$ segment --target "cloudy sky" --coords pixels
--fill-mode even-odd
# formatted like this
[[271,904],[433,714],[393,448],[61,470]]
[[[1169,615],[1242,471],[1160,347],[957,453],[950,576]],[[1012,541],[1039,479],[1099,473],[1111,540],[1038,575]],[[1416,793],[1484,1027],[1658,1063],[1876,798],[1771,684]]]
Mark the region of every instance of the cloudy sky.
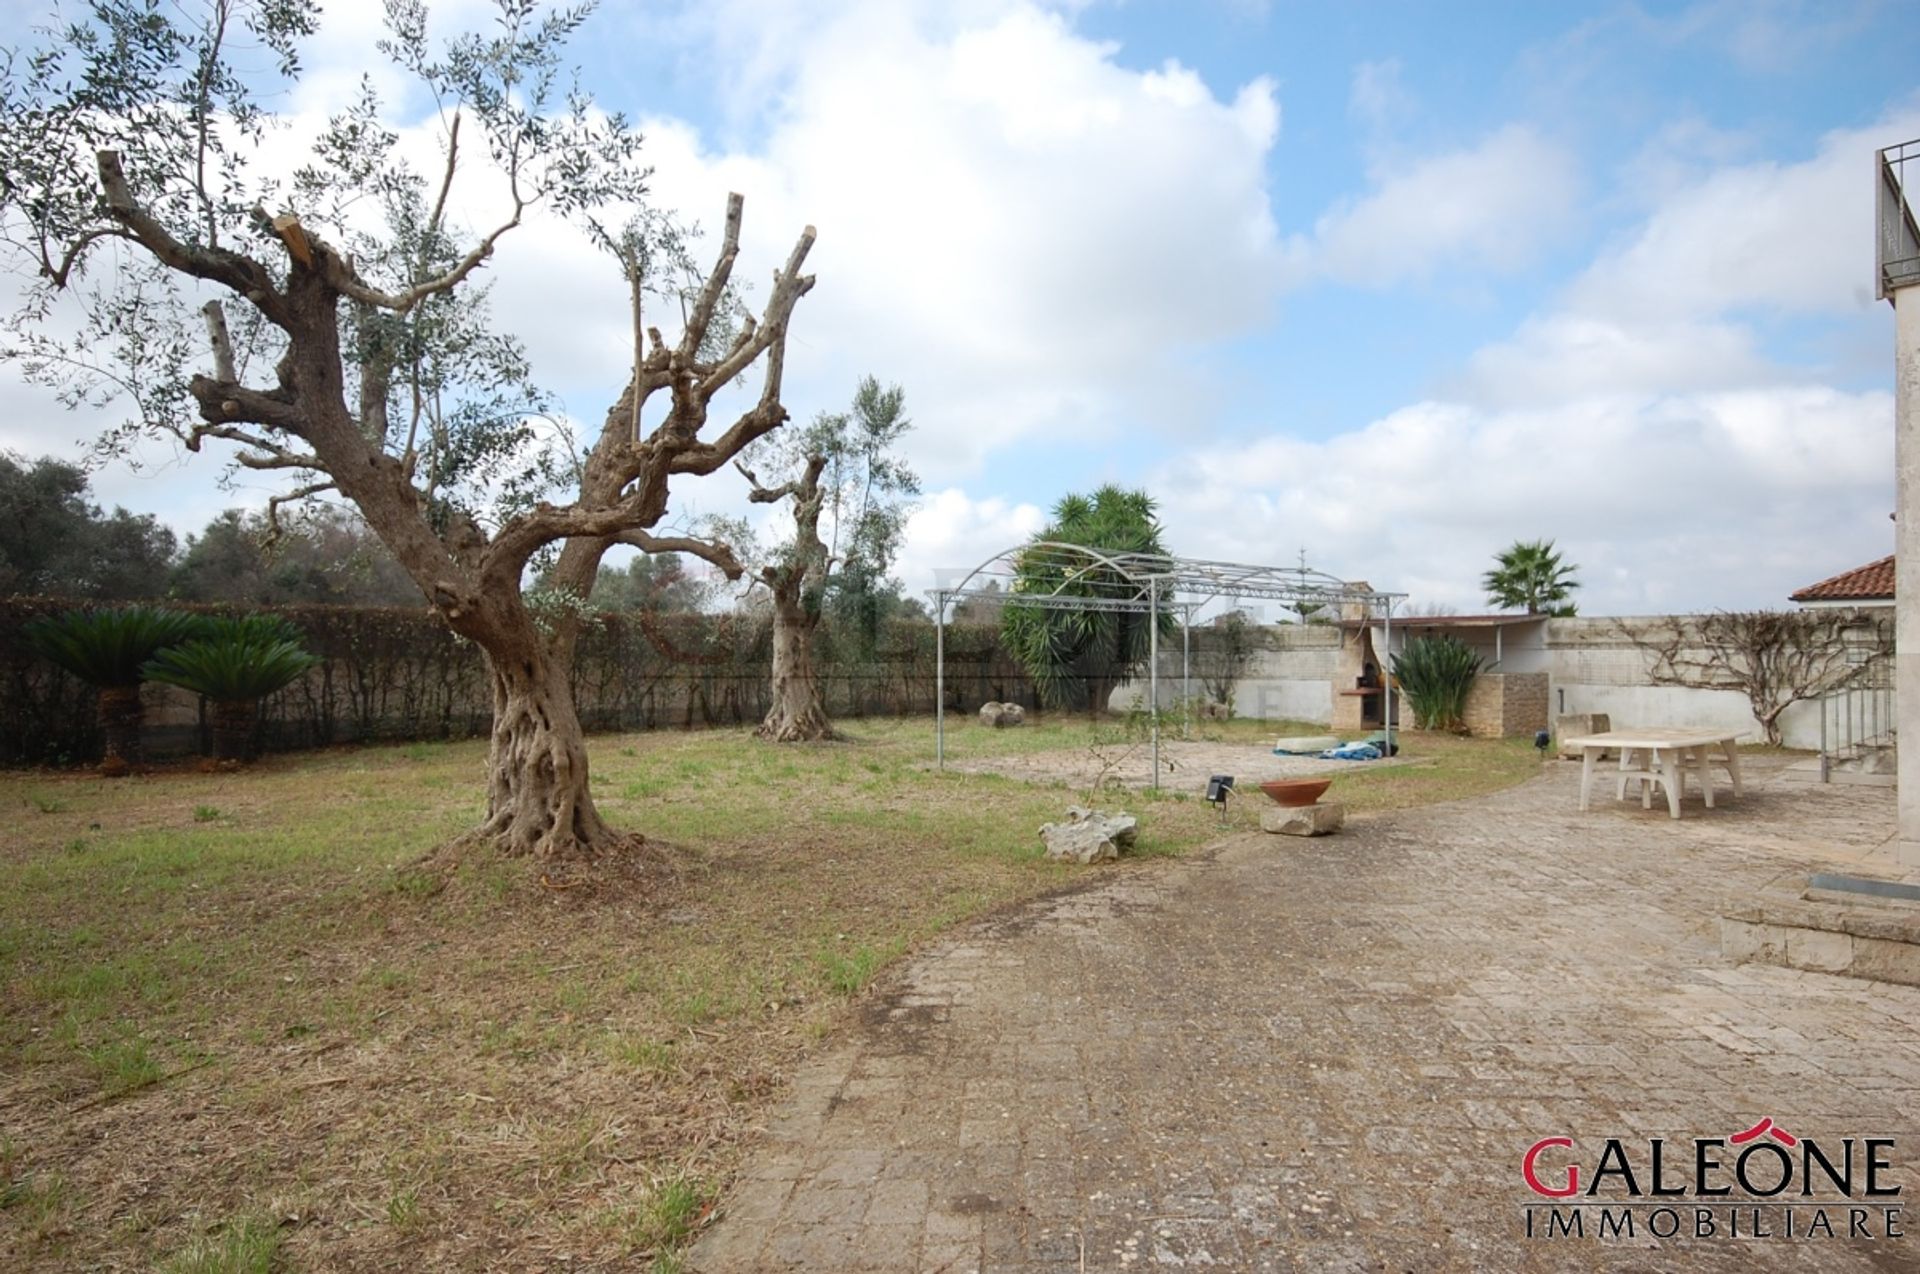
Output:
[[[908,449],[927,489],[897,573],[914,592],[1033,532],[1059,496],[1110,481],[1145,487],[1159,498],[1170,548],[1189,555],[1312,565],[1464,611],[1484,608],[1477,581],[1493,553],[1517,539],[1553,538],[1581,568],[1581,608],[1592,615],[1779,605],[1794,588],[1892,551],[1892,310],[1872,297],[1872,151],[1920,135],[1920,26],[1905,3],[1495,4],[976,0],[700,0],[686,4],[607,4],[577,46],[586,84],[644,125],[659,202],[714,225],[730,189],[747,195],[744,276],[761,282],[807,223],[820,234],[789,347],[788,405],[798,418],[843,406],[863,373],[903,385],[916,427]],[[493,263],[496,305],[573,415],[596,421],[620,387],[628,347],[622,285],[587,245],[550,224],[516,234]],[[101,495],[194,530],[220,506],[264,500],[262,489],[221,490],[219,461],[160,453],[96,478]],[[368,0],[353,0],[307,51],[313,74],[283,105],[318,117],[371,65]],[[89,425],[9,386],[0,447],[66,455]],[[733,511],[741,496],[730,477],[676,492],[679,516]]]

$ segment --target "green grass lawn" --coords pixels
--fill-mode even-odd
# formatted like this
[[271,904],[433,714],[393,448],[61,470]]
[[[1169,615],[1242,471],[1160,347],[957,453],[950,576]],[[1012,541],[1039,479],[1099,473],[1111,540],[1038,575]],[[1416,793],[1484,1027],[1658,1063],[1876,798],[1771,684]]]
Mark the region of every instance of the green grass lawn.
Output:
[[[781,748],[736,731],[598,737],[592,743],[595,795],[610,822],[648,835],[652,849],[628,868],[583,882],[481,851],[433,853],[479,818],[485,743],[417,744],[273,758],[244,773],[161,772],[112,781],[67,772],[0,774],[6,886],[0,912],[0,1268],[325,1269],[552,1268],[559,1260],[672,1268],[676,1246],[705,1216],[742,1140],[803,1054],[853,1021],[848,1005],[892,962],[952,924],[1107,870],[1144,871],[1221,835],[1213,809],[1187,796],[1130,792],[1113,800],[1141,816],[1141,862],[1091,870],[1045,863],[1035,831],[1077,794],[986,774],[932,773],[932,722],[845,722],[849,743]],[[1342,777],[1338,797],[1362,810],[1482,794],[1536,772],[1529,747],[1410,734],[1405,749],[1425,764]],[[997,732],[952,719],[949,758],[1080,747],[1115,730],[1068,717]],[[1255,745],[1275,724],[1209,723],[1209,737]]]

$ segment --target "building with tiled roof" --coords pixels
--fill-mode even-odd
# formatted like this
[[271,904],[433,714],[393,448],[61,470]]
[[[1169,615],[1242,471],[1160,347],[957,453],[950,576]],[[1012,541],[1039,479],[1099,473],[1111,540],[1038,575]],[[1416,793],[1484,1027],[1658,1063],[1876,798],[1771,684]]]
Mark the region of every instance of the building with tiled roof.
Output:
[[1863,607],[1892,606],[1895,599],[1895,557],[1890,555],[1883,558],[1805,587],[1791,594],[1790,600],[1808,607]]

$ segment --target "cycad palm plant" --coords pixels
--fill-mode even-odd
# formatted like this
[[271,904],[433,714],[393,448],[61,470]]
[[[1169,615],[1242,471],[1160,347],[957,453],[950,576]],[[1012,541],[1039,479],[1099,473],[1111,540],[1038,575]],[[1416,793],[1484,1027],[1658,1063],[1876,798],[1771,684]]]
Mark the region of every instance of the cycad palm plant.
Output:
[[38,654],[98,690],[98,716],[104,740],[103,775],[122,776],[140,759],[143,716],[140,689],[147,664],[159,651],[195,637],[206,623],[198,616],[154,607],[135,606],[118,609],[76,610],[33,620],[22,630],[27,644]]
[[146,667],[147,677],[198,693],[210,701],[214,760],[236,762],[251,759],[259,701],[291,684],[321,661],[300,647],[298,629],[275,616],[248,615],[211,621],[203,635],[160,652]]
[[1453,636],[1419,638],[1409,642],[1404,652],[1392,658],[1393,673],[1412,708],[1417,728],[1457,730],[1463,727],[1467,695],[1482,665],[1482,658],[1470,647]]

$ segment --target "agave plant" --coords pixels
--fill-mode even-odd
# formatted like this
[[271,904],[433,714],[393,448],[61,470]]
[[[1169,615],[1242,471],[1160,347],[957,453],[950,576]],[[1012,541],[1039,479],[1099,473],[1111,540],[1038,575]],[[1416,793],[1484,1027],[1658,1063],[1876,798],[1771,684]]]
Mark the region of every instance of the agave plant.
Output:
[[145,667],[147,677],[198,693],[211,702],[213,754],[216,761],[244,761],[252,757],[258,701],[294,682],[320,661],[299,645],[297,628],[274,616],[250,615],[210,621],[205,634],[159,652]]
[[1417,639],[1408,643],[1404,652],[1393,657],[1393,673],[1411,705],[1418,728],[1457,730],[1463,726],[1466,698],[1483,662],[1480,655],[1458,638],[1445,635]]
[[25,626],[22,633],[31,650],[98,689],[98,715],[106,747],[100,771],[109,776],[124,775],[140,758],[143,713],[139,690],[148,663],[160,651],[198,636],[205,622],[197,616],[154,607],[137,606],[111,610],[75,610],[36,619]]

